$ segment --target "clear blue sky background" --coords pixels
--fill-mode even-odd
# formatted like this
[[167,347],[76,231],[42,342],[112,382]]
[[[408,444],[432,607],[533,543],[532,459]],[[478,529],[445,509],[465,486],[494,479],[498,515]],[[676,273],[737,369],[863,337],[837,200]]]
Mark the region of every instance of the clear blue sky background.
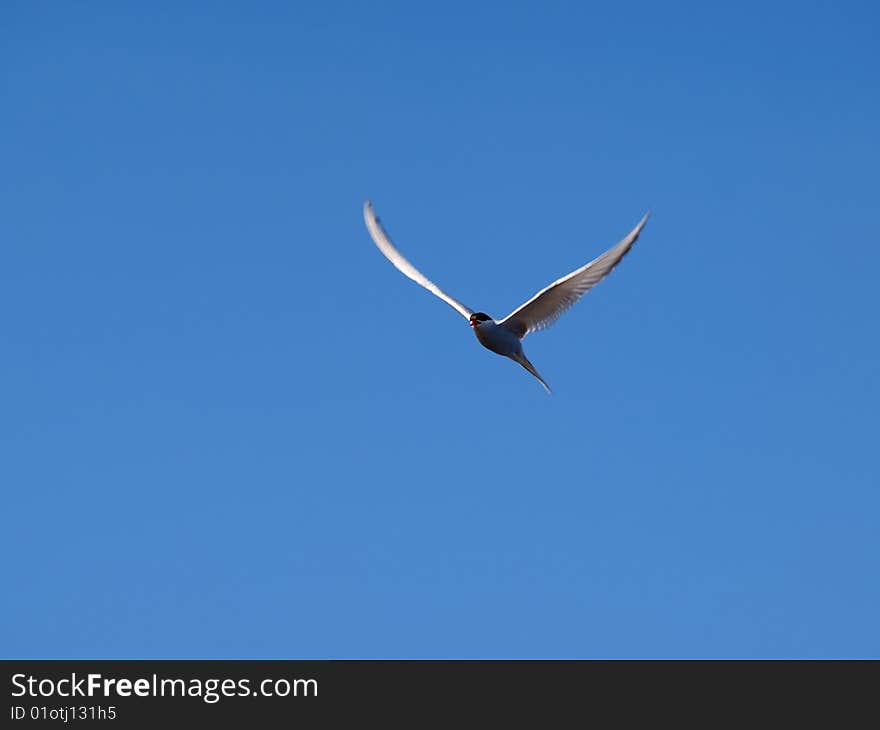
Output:
[[[0,477],[3,486],[1,650],[5,657],[880,657],[878,236],[880,14],[875,3],[161,3],[12,3],[0,9],[2,93],[0,256]],[[360,207],[369,196],[402,250],[433,279],[471,307],[502,317],[544,285],[607,249],[652,208],[654,215],[631,256],[551,330],[526,339],[526,352],[555,390],[551,398],[519,367],[480,348],[462,317],[395,271],[369,241]]]

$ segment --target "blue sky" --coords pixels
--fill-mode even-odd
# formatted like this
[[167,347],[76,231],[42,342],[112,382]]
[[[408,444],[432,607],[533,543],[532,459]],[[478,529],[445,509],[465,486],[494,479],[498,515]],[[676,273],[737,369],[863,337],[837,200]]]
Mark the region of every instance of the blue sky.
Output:
[[[880,657],[880,584],[877,324],[880,13],[872,3],[321,3],[20,3],[0,9],[2,92],[0,259],[0,470],[4,507],[0,645],[6,658]],[[369,241],[360,211],[369,196],[398,245],[427,275],[471,307],[501,318],[544,285],[606,250],[651,209],[655,213],[630,257],[551,329],[526,339],[526,352],[554,389],[552,398],[521,368],[482,349],[458,314],[395,271]]]

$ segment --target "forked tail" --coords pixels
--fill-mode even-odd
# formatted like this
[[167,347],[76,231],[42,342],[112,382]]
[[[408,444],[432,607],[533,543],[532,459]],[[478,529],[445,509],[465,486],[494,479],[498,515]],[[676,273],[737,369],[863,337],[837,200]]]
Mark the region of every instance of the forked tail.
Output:
[[521,351],[515,359],[517,362],[535,377],[537,378],[546,390],[549,395],[552,392],[549,386],[524,354]]

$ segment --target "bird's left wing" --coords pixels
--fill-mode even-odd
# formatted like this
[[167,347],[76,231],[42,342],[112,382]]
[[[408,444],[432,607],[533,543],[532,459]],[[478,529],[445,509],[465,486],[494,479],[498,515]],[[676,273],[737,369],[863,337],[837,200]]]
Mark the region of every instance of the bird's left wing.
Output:
[[505,325],[521,338],[532,332],[546,328],[552,324],[583,295],[609,273],[629,251],[637,239],[649,217],[649,212],[626,237],[613,247],[592,261],[554,282],[533,297],[498,323]]
[[381,224],[372,207],[371,203],[368,199],[364,205],[364,216],[367,228],[375,244],[385,256],[401,273],[430,291],[455,309],[467,319],[473,314],[472,310],[443,291],[428,279],[405,258],[393,244]]

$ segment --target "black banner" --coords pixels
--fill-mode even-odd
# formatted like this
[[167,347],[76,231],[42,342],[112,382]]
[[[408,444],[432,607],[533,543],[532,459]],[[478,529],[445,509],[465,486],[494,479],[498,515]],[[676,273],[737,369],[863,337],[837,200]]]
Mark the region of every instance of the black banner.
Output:
[[560,721],[612,719],[621,720],[697,719],[790,720],[795,716],[839,720],[860,717],[861,707],[867,712],[878,680],[876,662],[448,661],[1,661],[6,689],[5,726],[26,728],[36,722],[56,726],[155,727],[160,723],[286,723],[345,720],[378,722],[388,719],[419,724],[438,719],[469,725],[475,722],[510,721],[529,717]]

